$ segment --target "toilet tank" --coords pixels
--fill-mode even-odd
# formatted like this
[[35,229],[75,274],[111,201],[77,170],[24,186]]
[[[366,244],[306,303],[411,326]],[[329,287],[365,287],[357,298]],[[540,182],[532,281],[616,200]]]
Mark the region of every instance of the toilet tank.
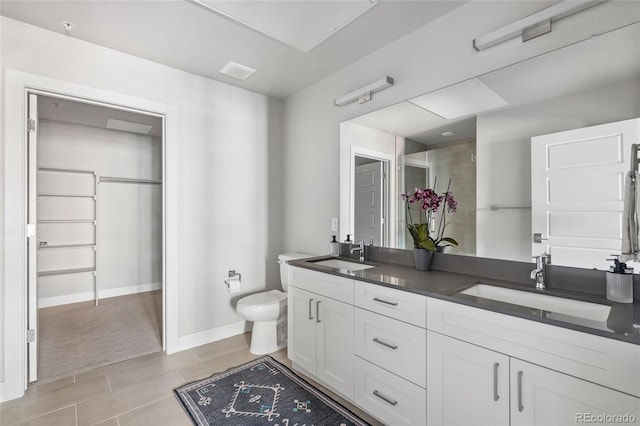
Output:
[[308,254],[296,253],[288,253],[284,254],[280,254],[278,257],[278,262],[280,265],[280,270],[281,284],[283,291],[287,292],[288,280],[288,266],[286,262],[290,260],[300,259],[307,258],[312,256]]

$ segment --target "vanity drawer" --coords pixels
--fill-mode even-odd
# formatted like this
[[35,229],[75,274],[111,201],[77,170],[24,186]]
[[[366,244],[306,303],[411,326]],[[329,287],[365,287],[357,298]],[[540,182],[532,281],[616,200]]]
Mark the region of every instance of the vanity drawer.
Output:
[[308,291],[350,304],[353,304],[354,294],[353,296],[354,281],[350,279],[297,267],[289,267],[289,286],[300,288]]
[[361,357],[422,387],[426,387],[426,330],[407,323],[386,317],[357,307],[355,313],[354,333],[355,339],[354,345],[356,355]]
[[579,378],[640,397],[640,345],[635,345],[630,343],[556,326],[428,297],[428,329],[452,337]]
[[354,365],[355,371],[355,401],[358,406],[379,419],[387,425],[426,425],[426,390],[356,356]]
[[415,293],[398,290],[378,285],[357,281],[355,283],[355,305],[362,308],[424,328],[426,327],[426,297]]

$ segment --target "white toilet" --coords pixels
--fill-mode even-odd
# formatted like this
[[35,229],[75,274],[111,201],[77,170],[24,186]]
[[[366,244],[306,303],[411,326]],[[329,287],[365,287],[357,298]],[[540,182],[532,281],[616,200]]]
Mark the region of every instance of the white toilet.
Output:
[[258,293],[244,297],[237,302],[236,311],[247,320],[253,322],[253,328],[250,348],[250,352],[254,354],[264,354],[271,353],[286,347],[287,341],[287,299],[288,269],[287,261],[309,257],[309,255],[296,253],[290,254],[279,254],[278,261],[280,268],[281,285],[284,291],[274,290]]

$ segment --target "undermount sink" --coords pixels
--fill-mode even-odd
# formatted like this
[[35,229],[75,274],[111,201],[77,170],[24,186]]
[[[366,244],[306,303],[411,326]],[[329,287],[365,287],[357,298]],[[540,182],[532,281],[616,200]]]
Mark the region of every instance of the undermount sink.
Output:
[[581,318],[596,321],[606,321],[610,312],[611,306],[553,296],[545,294],[528,292],[485,284],[478,284],[461,292],[461,294],[527,307]]
[[352,272],[369,269],[376,266],[356,262],[352,262],[339,259],[332,259],[334,258],[312,262],[317,265],[319,265],[345,270]]

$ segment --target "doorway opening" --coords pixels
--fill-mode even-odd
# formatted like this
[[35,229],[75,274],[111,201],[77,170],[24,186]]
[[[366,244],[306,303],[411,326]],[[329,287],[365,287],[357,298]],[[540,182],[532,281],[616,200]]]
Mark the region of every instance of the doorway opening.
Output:
[[156,114],[42,92],[28,92],[28,222],[31,228],[28,244],[28,272],[29,382],[48,380],[164,350],[164,239],[163,234],[164,212],[163,191],[164,116]]
[[388,244],[389,236],[389,202],[388,198],[389,184],[387,179],[389,166],[387,160],[357,154],[354,158],[354,210],[354,242],[363,241],[369,245],[384,246]]

